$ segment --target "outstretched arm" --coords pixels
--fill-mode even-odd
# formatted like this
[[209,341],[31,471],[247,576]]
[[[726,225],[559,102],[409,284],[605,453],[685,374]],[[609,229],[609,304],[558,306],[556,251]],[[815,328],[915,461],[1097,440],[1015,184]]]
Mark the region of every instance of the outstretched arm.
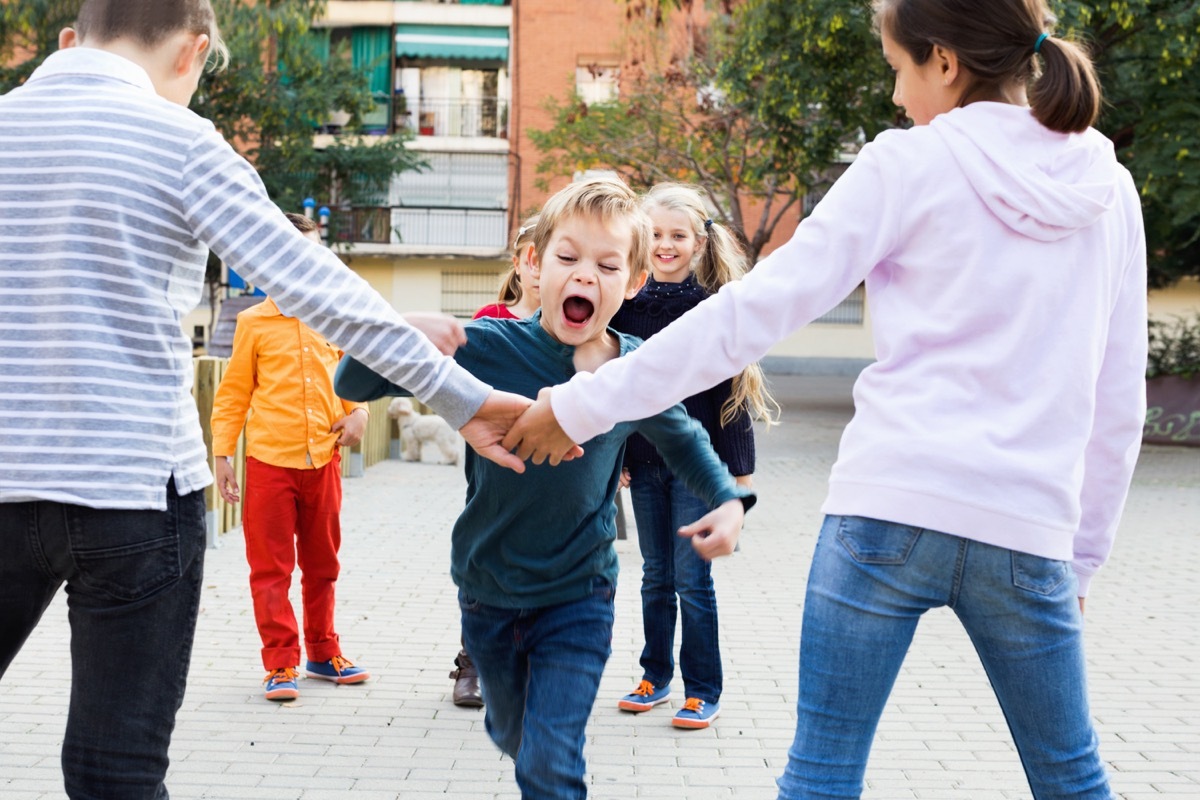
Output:
[[607,431],[620,421],[646,418],[739,373],[746,365],[762,358],[774,344],[830,309],[847,296],[890,253],[899,237],[899,193],[881,191],[881,187],[895,180],[896,158],[880,158],[880,140],[867,145],[810,216],[799,225],[791,240],[764,259],[742,280],[733,281],[646,341],[635,353],[605,363],[593,373],[579,372],[567,383],[552,388],[550,398],[555,425],[538,405],[529,419],[520,421],[505,443],[537,462],[548,458],[554,463],[565,441],[585,441]]
[[[520,473],[525,469],[523,460],[510,452],[501,443],[506,433],[531,403],[529,399],[519,395],[492,390],[477,411],[460,429],[465,440],[480,456]],[[335,391],[340,397],[358,401],[367,401],[386,396],[411,396],[411,392],[385,378],[348,355],[339,364],[335,374]]]

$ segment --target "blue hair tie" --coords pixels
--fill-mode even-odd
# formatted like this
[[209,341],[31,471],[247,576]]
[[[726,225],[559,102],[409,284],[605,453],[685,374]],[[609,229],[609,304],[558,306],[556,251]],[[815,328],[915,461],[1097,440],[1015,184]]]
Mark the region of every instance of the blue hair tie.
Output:
[[706,231],[710,229],[715,222],[710,218],[704,221],[704,227]]
[[1041,45],[1042,45],[1043,41],[1049,37],[1048,33],[1043,32],[1039,36],[1036,41],[1033,50],[1034,54],[1039,54]]

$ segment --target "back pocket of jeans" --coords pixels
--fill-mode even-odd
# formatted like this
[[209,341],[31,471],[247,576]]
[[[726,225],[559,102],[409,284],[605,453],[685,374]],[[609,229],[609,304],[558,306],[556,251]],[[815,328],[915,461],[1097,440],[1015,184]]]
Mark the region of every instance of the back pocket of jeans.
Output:
[[903,566],[920,536],[923,529],[864,517],[840,517],[837,539],[855,561],[864,564]]
[[180,578],[182,568],[178,532],[172,521],[172,512],[95,510],[82,508],[74,519],[70,533],[72,552],[78,572],[76,578],[81,585],[121,601],[132,602],[152,595]]
[[1011,551],[1013,582],[1014,586],[1041,595],[1052,595],[1070,576],[1070,566],[1068,562],[1055,560],[1019,552]]

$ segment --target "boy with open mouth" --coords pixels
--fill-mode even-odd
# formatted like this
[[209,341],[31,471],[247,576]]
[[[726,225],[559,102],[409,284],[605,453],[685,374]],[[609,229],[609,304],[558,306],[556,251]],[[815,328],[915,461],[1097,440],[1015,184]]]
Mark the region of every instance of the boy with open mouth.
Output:
[[[736,536],[755,495],[739,485],[717,457],[703,428],[678,405],[652,418],[624,424],[585,443],[584,454],[558,467],[531,464],[522,475],[499,468],[467,452],[467,502],[452,531],[451,574],[458,586],[465,643],[478,668],[486,707],[486,727],[495,744],[512,757],[523,798],[586,798],[583,751],[585,728],[611,648],[614,589],[618,569],[614,502],[627,435],[637,431],[656,445],[675,474],[714,510],[679,533],[694,536]],[[540,276],[541,310],[526,320],[480,319],[467,327],[468,344],[454,354],[460,366],[498,388],[532,397],[542,389],[632,351],[641,341],[607,327],[619,307],[642,287],[649,262],[651,229],[636,195],[619,181],[602,179],[572,184],[552,197],[543,208],[534,238],[534,265]],[[338,395],[358,401],[407,392],[349,358],[340,365],[335,383]]]

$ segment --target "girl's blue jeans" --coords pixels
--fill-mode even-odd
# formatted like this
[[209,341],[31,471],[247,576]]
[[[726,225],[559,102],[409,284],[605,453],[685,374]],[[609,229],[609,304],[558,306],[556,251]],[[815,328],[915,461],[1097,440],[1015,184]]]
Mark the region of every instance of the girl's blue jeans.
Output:
[[690,493],[664,465],[637,464],[630,468],[630,490],[643,564],[641,593],[645,644],[640,661],[644,679],[659,687],[669,684],[674,674],[674,644],[677,615],[682,619],[679,665],[686,697],[696,697],[710,704],[719,702],[723,687],[723,673],[719,646],[717,605],[710,564],[696,554],[690,539],[677,535],[678,528],[696,521],[710,510],[704,502]]
[[810,571],[801,632],[797,729],[785,772],[778,782],[781,800],[859,797],[874,731],[923,612],[944,605],[957,615],[973,643],[1002,708],[1035,799],[1108,800],[1112,797],[1088,709],[1081,617],[1073,572],[1067,563],[1016,552],[933,531],[866,518],[830,516],[824,521]]
[[601,676],[610,653],[614,618],[614,586],[602,578],[594,578],[591,594],[579,600],[553,606],[525,609],[509,609],[485,605],[459,591],[464,644],[477,668],[486,705],[485,726],[496,745],[514,760],[516,778],[523,800],[571,800],[586,798],[584,747],[586,725],[598,691]]

